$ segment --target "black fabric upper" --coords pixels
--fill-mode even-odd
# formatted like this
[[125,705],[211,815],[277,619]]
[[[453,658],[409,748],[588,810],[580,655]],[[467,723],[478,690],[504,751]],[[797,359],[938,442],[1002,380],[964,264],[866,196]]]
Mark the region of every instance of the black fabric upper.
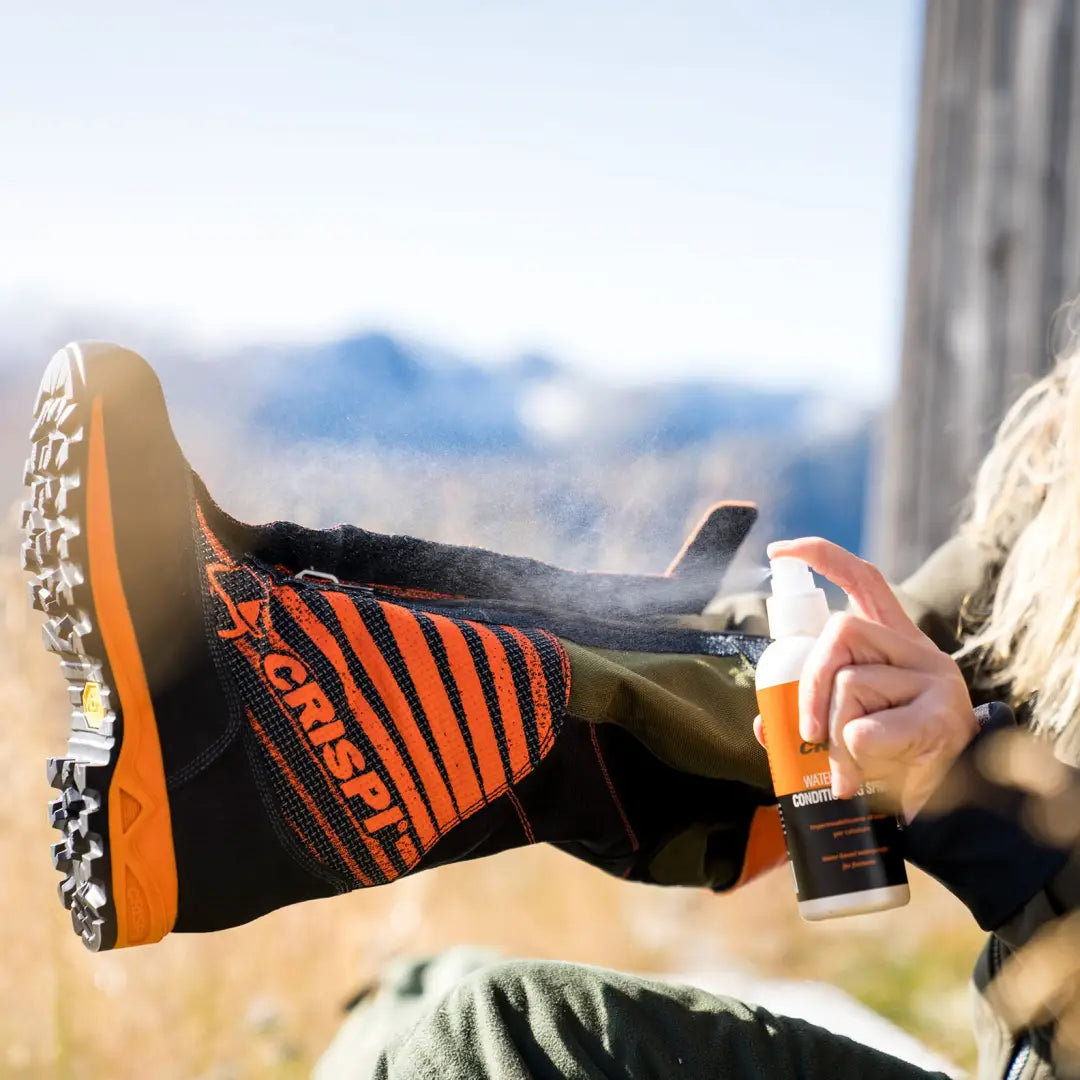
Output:
[[[287,521],[258,526],[245,525],[216,510],[212,526],[231,547],[270,564],[327,572],[346,580],[411,589],[423,589],[455,596],[527,605],[610,618],[650,615],[700,613],[714,596],[733,557],[756,519],[756,508],[745,504],[717,505],[690,540],[669,575],[638,575],[568,571],[536,560],[475,548],[432,542],[409,536],[379,534],[349,524],[318,531]],[[209,506],[212,502],[204,488],[199,493],[199,502]]]

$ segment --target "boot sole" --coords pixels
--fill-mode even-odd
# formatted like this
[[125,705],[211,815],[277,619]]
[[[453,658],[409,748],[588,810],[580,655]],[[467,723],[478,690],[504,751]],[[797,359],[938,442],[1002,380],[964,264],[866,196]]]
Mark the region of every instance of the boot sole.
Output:
[[166,783],[152,697],[125,593],[115,542],[102,393],[88,386],[87,371],[93,360],[76,344],[56,354],[47,368],[37,398],[25,482],[31,496],[23,508],[23,565],[34,576],[29,586],[30,604],[45,613],[44,646],[59,656],[72,710],[67,755],[48,760],[47,781],[61,793],[49,806],[51,823],[63,836],[52,848],[53,866],[64,875],[57,891],[86,947],[95,951],[153,942],[167,934],[177,918],[177,878]]

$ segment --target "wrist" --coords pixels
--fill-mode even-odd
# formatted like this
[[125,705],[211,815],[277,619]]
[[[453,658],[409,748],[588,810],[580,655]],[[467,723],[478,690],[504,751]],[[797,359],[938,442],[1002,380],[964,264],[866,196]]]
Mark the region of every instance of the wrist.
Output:
[[[965,692],[963,705],[957,710],[952,739],[951,754],[948,767],[943,773],[943,779],[952,766],[968,748],[984,729],[1001,726],[1003,715],[998,713],[992,722],[990,710],[985,707],[975,710]],[[1008,719],[1009,724],[1014,722],[1010,713]]]

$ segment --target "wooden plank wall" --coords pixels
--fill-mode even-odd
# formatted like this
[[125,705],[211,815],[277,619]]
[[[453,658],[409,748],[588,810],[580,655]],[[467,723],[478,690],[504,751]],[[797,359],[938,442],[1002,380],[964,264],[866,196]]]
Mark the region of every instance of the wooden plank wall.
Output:
[[901,365],[896,400],[886,420],[872,484],[867,550],[894,579],[908,572],[951,533],[978,464],[1006,407],[1049,366],[1053,350],[1068,335],[1061,303],[1080,289],[1080,36],[1076,0],[927,0],[917,133]]

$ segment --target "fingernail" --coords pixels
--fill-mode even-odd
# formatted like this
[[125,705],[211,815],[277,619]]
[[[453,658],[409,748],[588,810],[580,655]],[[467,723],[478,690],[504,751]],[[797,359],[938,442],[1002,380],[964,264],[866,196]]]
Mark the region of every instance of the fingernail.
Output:
[[800,738],[808,742],[817,742],[824,741],[825,735],[825,731],[817,719],[811,715],[800,713],[799,722]]

